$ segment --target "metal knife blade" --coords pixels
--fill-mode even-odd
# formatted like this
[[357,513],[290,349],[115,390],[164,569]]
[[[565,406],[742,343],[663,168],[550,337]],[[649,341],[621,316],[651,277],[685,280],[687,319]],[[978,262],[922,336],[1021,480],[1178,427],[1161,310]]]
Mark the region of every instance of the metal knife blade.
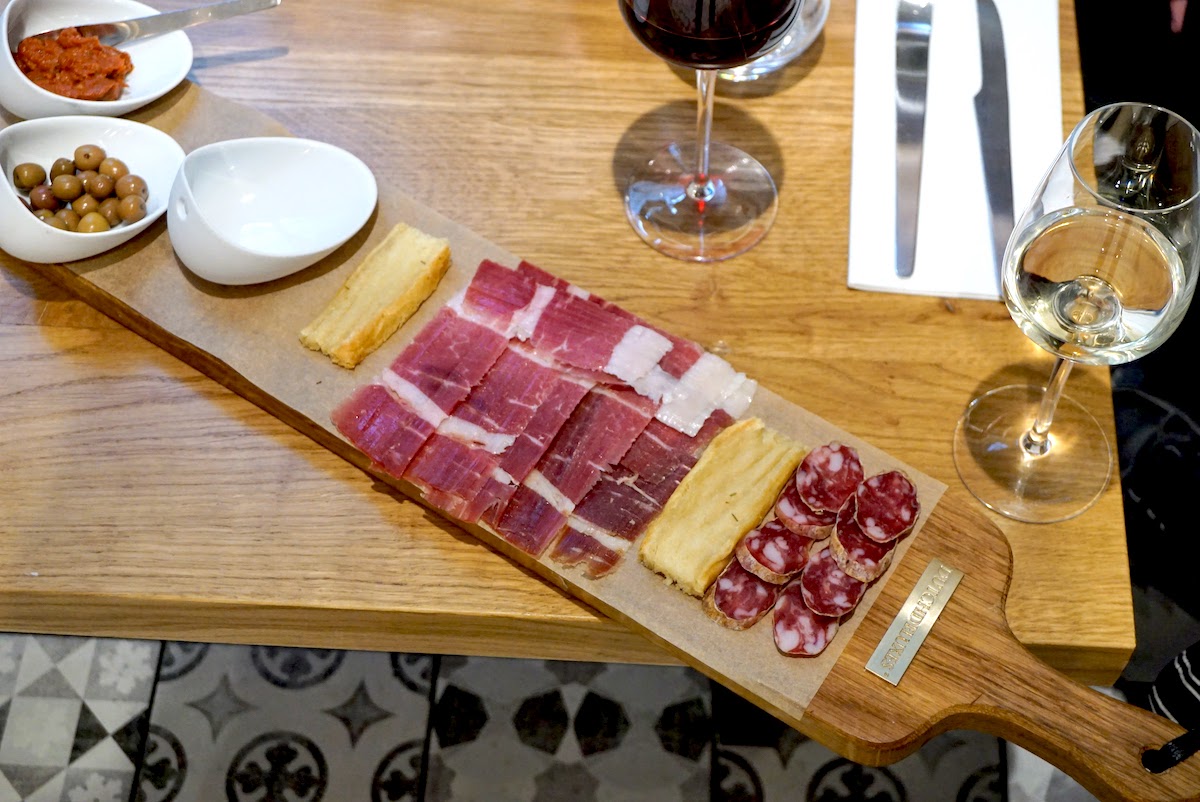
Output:
[[899,0],[897,15],[896,54],[896,237],[896,275],[906,278],[911,276],[914,268],[924,136],[929,48],[933,9],[933,4],[927,0]]
[[1006,247],[1014,225],[1009,108],[1004,35],[999,15],[994,0],[977,0],[982,80],[981,88],[974,98],[986,190],[990,214],[995,268],[999,276]]
[[[82,36],[96,36],[103,45],[114,46],[135,40],[147,38],[206,23],[228,19],[232,17],[274,7],[280,4],[281,0],[225,0],[215,3],[176,11],[153,14],[148,16],[108,23],[73,25]],[[40,38],[56,39],[63,29],[59,28],[34,35]]]

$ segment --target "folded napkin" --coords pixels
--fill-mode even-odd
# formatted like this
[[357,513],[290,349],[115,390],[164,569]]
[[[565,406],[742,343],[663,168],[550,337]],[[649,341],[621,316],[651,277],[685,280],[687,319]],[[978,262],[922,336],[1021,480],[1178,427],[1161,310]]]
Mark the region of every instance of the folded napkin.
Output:
[[[973,98],[981,86],[982,75],[976,5],[966,0],[933,0],[923,157],[915,264],[912,276],[900,279],[895,272],[895,218],[896,146],[895,71],[897,0],[857,0],[848,285],[857,289],[951,297],[1000,299],[999,282],[994,265],[987,200]],[[1017,221],[1062,144],[1058,0],[995,0],[1004,33],[1008,83],[1014,214]]]

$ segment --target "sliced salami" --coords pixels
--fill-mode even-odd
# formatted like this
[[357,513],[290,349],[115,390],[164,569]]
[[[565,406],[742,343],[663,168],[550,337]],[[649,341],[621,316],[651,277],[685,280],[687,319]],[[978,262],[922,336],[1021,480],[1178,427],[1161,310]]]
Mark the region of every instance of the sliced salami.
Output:
[[800,581],[803,599],[808,608],[819,615],[834,617],[840,617],[852,611],[861,599],[867,587],[865,583],[845,573],[838,565],[832,554],[830,548],[826,547],[810,558],[800,576]]
[[736,559],[731,561],[707,590],[704,600],[704,608],[709,617],[726,627],[737,630],[749,628],[763,617],[774,605],[783,587],[767,582],[745,570]]
[[891,563],[896,540],[880,543],[866,537],[855,518],[857,496],[851,496],[839,511],[835,531],[829,542],[830,549],[838,566],[847,574],[865,583],[870,583],[883,574]]
[[857,506],[856,519],[863,532],[868,538],[881,543],[895,540],[912,531],[919,514],[919,506],[916,488],[902,471],[890,471],[870,477],[860,484],[855,493]]
[[799,491],[794,481],[788,481],[779,495],[774,509],[776,518],[789,529],[799,535],[816,540],[823,540],[831,534],[836,520],[836,512],[815,512],[801,499]]
[[795,482],[801,499],[811,510],[836,514],[848,497],[853,494],[864,477],[864,469],[855,448],[835,442],[833,442],[810,451],[801,462],[795,474]]
[[809,549],[814,540],[791,531],[778,520],[774,519],[751,531],[738,544],[735,552],[738,561],[745,570],[771,583],[783,584],[803,569],[807,561]]
[[773,616],[773,636],[777,648],[785,654],[797,656],[815,656],[824,650],[838,630],[839,618],[823,616],[815,613],[808,607],[802,597],[802,590],[799,582],[793,580],[783,591],[776,603]]

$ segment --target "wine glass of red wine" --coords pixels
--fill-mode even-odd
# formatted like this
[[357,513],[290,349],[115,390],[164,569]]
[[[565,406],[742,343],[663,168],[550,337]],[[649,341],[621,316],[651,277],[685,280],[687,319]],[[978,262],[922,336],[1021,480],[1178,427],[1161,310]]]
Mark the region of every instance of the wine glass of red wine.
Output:
[[627,217],[638,234],[653,248],[672,257],[697,262],[719,261],[741,254],[758,242],[770,228],[777,210],[778,197],[773,178],[758,161],[735,147],[711,141],[713,103],[718,72],[740,66],[773,49],[788,32],[798,9],[798,0],[617,0],[626,23],[642,44],[666,61],[696,71],[698,107],[695,142],[667,144],[630,176],[624,198]]

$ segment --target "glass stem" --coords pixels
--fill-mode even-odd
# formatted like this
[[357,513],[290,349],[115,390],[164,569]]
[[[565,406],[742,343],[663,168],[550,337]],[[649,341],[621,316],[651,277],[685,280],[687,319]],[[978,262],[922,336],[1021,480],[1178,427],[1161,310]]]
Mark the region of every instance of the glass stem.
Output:
[[696,75],[698,102],[696,124],[696,165],[693,177],[687,189],[687,194],[691,199],[702,203],[710,200],[715,194],[715,188],[709,176],[709,163],[712,121],[717,75],[717,69],[698,69]]
[[1050,431],[1051,423],[1073,364],[1070,360],[1058,358],[1043,393],[1035,419],[1031,428],[1021,437],[1021,446],[1025,453],[1032,457],[1042,456],[1050,450]]

